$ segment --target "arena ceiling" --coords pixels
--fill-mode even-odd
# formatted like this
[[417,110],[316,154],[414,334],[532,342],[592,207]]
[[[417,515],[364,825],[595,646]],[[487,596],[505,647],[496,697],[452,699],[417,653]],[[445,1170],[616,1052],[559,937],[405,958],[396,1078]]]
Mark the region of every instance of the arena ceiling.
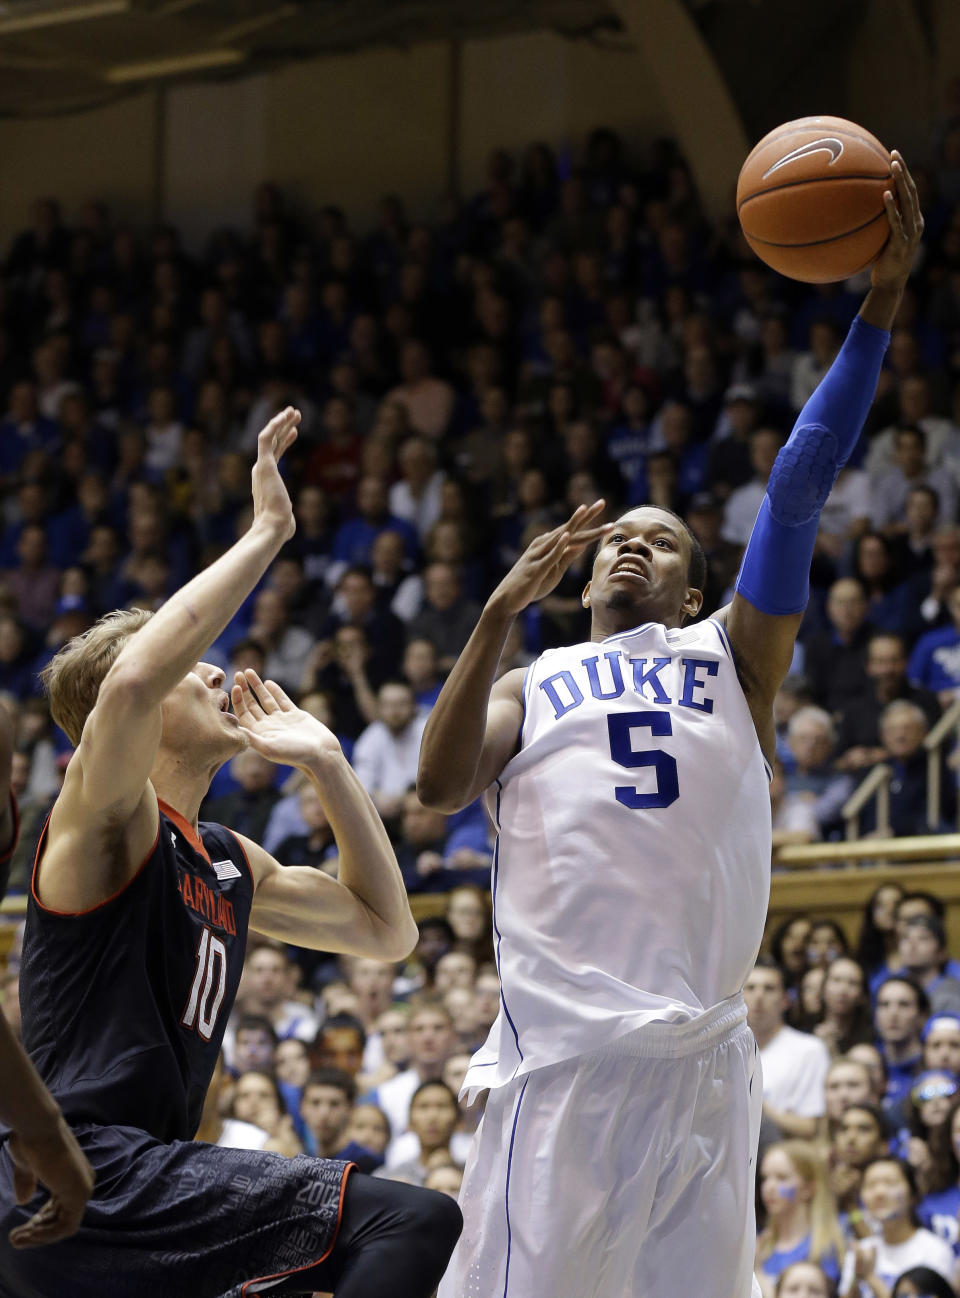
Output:
[[[300,59],[376,46],[403,48],[422,41],[459,39],[547,29],[574,40],[623,41],[616,0],[0,0],[0,116],[31,116],[79,111],[155,85],[186,79],[248,75]],[[869,0],[681,0],[711,51],[751,134],[761,134],[774,122],[806,112],[815,86],[842,81],[841,71]],[[898,0],[914,12],[920,30],[929,29],[928,0]]]
[[145,86],[191,77],[247,75],[294,60],[373,46],[405,47],[421,41],[472,37],[550,28],[573,39],[620,28],[613,4],[603,0],[8,0],[0,3],[0,116],[27,116],[74,111],[104,103]]

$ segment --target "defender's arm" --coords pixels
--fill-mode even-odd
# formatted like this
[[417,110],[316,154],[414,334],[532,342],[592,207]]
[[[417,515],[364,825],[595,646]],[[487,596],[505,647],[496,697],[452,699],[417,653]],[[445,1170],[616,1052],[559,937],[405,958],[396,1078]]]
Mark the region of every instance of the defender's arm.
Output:
[[[163,699],[191,670],[250,593],[294,528],[293,512],[278,467],[279,458],[295,438],[300,413],[289,408],[270,422],[260,435],[253,477],[254,521],[249,531],[213,564],[185,585],[127,642],[103,680],[51,818],[51,847],[56,839],[58,848],[44,857],[42,876],[44,903],[68,911],[89,909],[123,887],[151,847],[159,821],[156,798],[148,782],[161,738]],[[76,859],[84,860],[85,869],[76,870]]]

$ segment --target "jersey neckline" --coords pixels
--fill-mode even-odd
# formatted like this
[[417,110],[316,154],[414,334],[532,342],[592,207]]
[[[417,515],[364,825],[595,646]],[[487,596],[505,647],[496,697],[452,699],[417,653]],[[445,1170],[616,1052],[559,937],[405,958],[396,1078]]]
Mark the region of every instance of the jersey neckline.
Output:
[[163,800],[158,798],[158,807],[161,813],[175,824],[194,851],[201,855],[208,865],[211,863],[209,855],[202,841],[193,827],[182,814]]
[[610,640],[634,634],[654,626],[662,626],[662,624],[651,622],[647,622],[625,630],[620,632],[613,633],[600,641],[594,643],[606,643]]

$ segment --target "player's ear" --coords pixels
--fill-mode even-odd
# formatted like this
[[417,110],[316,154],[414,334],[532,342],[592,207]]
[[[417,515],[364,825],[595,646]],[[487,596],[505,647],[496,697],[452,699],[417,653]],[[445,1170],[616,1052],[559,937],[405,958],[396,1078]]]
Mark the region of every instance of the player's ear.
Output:
[[702,592],[693,587],[689,587],[686,593],[686,597],[682,606],[681,610],[686,618],[691,618],[696,616],[699,612],[702,606],[704,597]]
[[590,607],[590,597],[591,581],[588,581],[583,589],[581,599],[583,607],[586,609]]

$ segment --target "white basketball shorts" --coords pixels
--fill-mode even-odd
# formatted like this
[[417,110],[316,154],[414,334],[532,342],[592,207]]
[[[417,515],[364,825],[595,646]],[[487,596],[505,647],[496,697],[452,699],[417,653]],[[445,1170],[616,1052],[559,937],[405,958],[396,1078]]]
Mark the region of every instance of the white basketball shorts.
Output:
[[602,1049],[527,1074],[490,1093],[467,1165],[460,1200],[465,1222],[463,1234],[438,1291],[438,1298],[711,1298],[759,1298],[753,1271],[755,1243],[754,1181],[762,1098],[761,1060],[739,995],[686,1024],[649,1024]]

